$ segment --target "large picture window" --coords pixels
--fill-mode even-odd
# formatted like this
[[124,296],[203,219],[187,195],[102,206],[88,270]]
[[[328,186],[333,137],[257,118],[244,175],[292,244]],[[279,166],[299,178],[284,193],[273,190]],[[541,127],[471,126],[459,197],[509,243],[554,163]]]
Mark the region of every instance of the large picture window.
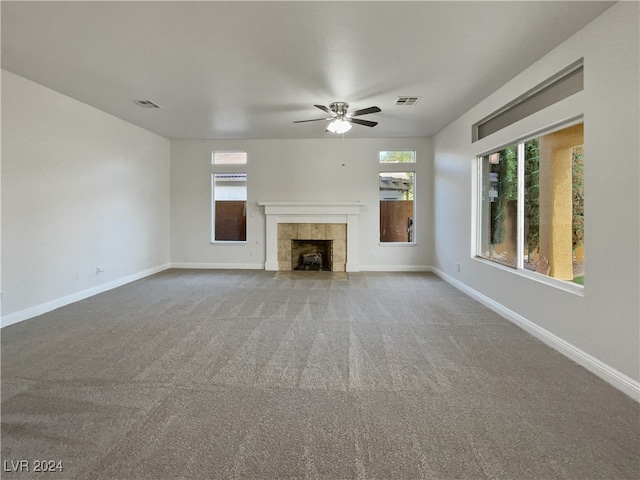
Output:
[[478,233],[478,256],[518,269],[528,270],[564,281],[584,284],[584,173],[583,124],[579,123],[526,141],[511,145],[479,158],[480,206]]

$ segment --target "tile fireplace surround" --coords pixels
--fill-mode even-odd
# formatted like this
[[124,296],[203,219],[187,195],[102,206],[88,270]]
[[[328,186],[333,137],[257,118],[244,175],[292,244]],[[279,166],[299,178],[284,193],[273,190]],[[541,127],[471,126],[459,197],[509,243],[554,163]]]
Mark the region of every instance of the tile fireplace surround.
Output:
[[[276,271],[291,270],[291,239],[323,239],[334,240],[334,271],[355,272],[359,271],[358,243],[359,239],[359,217],[361,202],[322,203],[312,202],[258,202],[259,205],[264,206],[266,219],[266,255],[265,270]],[[344,244],[344,254],[336,258],[335,253],[341,252]],[[311,238],[301,238],[301,233],[304,237],[311,234]],[[346,239],[344,234],[346,228]]]
[[278,223],[278,270],[283,271],[290,270],[297,266],[293,264],[294,259],[292,253],[293,248],[292,241],[295,240],[305,241],[312,240],[332,240],[331,270],[337,272],[345,272],[346,264],[346,224],[302,223]]

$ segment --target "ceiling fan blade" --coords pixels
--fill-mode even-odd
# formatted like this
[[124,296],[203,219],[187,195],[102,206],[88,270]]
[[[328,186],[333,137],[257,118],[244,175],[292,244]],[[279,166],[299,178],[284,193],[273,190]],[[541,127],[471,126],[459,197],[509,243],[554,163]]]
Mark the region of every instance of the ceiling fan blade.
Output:
[[357,116],[381,112],[380,108],[376,106],[372,106],[372,107],[367,108],[355,111],[355,112],[350,113],[351,116]]
[[321,105],[313,105],[316,107],[324,111],[329,114],[333,115],[333,113],[328,107]]
[[366,120],[359,119],[355,119],[351,118],[353,119],[348,120],[352,123],[370,127],[373,127],[377,125],[378,123],[379,122],[375,122]]
[[317,121],[330,120],[332,119],[330,118],[320,118],[316,119],[305,120],[297,121],[292,122],[294,123],[301,123]]

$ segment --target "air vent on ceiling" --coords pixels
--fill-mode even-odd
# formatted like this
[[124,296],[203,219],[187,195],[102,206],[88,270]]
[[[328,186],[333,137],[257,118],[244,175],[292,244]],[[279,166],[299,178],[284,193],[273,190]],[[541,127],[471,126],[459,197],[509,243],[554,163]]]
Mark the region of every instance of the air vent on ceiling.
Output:
[[162,108],[159,105],[149,100],[135,100],[135,103],[139,106],[143,108],[155,108],[157,109]]
[[421,98],[420,96],[400,96],[396,102],[395,105],[400,105],[411,106],[416,104]]

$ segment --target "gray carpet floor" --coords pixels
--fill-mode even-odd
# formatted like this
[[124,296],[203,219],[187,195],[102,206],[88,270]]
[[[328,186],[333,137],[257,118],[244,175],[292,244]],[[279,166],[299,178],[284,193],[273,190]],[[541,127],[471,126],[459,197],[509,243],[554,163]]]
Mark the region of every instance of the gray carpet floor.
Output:
[[[640,407],[636,402],[430,273],[363,273],[335,276],[306,272],[286,276],[263,271],[212,271],[170,270],[2,329],[2,478],[92,479],[206,479],[221,478],[290,479],[640,479]],[[34,473],[35,460],[62,461],[63,472]],[[30,472],[10,472],[18,460],[27,460]]]

